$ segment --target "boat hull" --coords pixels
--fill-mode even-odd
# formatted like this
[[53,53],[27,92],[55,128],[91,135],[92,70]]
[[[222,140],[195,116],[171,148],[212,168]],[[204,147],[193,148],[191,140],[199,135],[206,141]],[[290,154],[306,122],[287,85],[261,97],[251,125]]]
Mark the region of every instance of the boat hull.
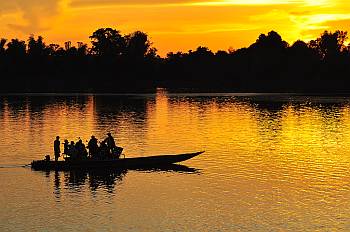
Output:
[[105,168],[128,169],[142,168],[155,167],[160,167],[172,164],[177,163],[190,159],[203,153],[204,152],[197,152],[195,153],[190,153],[174,155],[165,155],[144,157],[128,158],[119,159],[111,160],[91,160],[69,161],[49,161],[41,160],[33,161],[31,164],[32,169],[37,170],[63,170],[86,169],[98,169]]

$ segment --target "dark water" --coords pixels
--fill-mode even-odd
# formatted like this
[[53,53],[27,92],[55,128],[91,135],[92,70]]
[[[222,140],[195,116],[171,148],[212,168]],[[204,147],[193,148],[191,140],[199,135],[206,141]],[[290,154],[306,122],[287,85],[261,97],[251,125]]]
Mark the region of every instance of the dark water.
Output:
[[[275,95],[183,94],[178,95],[159,90],[155,95],[74,96],[0,96],[0,231],[238,231],[350,231],[350,181],[349,177],[350,145],[350,99],[345,97],[312,97]],[[51,153],[53,140],[57,134],[63,139],[77,140],[79,136],[85,141],[92,134],[102,139],[108,131],[116,135],[117,143],[124,148],[127,157],[163,154],[173,154],[206,150],[203,155],[182,163],[185,167],[175,170],[153,170],[74,172],[38,172],[22,166]]]

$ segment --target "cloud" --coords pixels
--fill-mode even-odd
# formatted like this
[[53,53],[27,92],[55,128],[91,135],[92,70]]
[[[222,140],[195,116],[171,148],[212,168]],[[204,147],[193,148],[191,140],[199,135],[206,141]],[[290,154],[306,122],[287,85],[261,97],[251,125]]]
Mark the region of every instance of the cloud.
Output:
[[32,33],[44,30],[46,29],[44,25],[47,18],[54,16],[58,14],[61,0],[12,0],[10,1],[0,1],[0,16],[10,14],[20,14],[22,19],[20,23],[19,20],[15,22],[7,22],[8,27],[14,30],[18,30],[25,33]]
[[94,7],[119,6],[151,6],[153,7],[157,5],[160,6],[229,6],[248,5],[246,6],[253,5],[274,5],[297,4],[309,4],[310,0],[71,0],[70,6],[75,8]]
[[197,2],[199,1],[191,0],[161,0],[72,0],[70,4],[71,7],[86,7],[107,6],[112,6],[133,5],[161,5],[176,4],[180,4]]
[[310,15],[313,13],[310,11],[294,11],[289,13],[291,14],[289,15],[296,16],[301,16]]
[[347,18],[336,20],[337,19],[333,20],[325,21],[319,24],[319,28],[311,29],[307,30],[303,30],[301,33],[303,37],[307,38],[307,40],[313,39],[320,36],[320,34],[324,32],[326,30],[331,31],[333,32],[337,30],[350,31],[350,14]]
[[337,20],[333,20],[325,22],[324,21],[324,25],[325,25],[331,28],[338,28],[340,30],[348,29],[349,31],[350,25],[350,15],[348,15],[348,17],[343,19]]

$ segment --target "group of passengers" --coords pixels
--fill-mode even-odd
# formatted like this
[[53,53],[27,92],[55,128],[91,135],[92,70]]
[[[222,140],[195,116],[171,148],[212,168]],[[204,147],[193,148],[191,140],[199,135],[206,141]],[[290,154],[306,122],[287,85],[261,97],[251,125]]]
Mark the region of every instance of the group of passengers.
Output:
[[[63,152],[65,159],[68,158],[72,160],[82,160],[90,158],[93,159],[104,160],[102,159],[118,158],[121,152],[121,148],[116,147],[115,141],[111,134],[112,133],[107,133],[107,138],[100,142],[100,146],[98,140],[93,134],[86,147],[80,138],[76,143],[73,141],[70,142],[66,139],[63,144],[64,146],[64,152]],[[54,142],[54,146],[55,160],[56,162],[60,156],[61,151],[60,150],[60,138],[61,137],[57,136]]]

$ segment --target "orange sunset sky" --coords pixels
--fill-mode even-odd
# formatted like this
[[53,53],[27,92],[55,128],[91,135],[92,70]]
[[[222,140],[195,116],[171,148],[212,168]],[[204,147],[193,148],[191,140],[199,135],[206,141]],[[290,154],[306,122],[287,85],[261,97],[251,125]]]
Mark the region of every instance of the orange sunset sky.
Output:
[[125,34],[138,30],[148,33],[155,46],[161,55],[165,55],[168,51],[187,51],[200,46],[206,46],[215,51],[219,49],[226,50],[230,47],[237,48],[247,46],[254,42],[260,33],[266,33],[271,30],[279,32],[285,40],[291,43],[298,39],[308,40],[316,38],[323,30],[345,30],[350,31],[350,5],[349,0],[69,0],[68,0],[0,0],[0,37],[9,38],[17,37],[25,40],[30,34],[41,35],[45,38],[46,43],[62,43],[67,40],[89,42],[88,36],[96,29],[103,27],[113,27]]

